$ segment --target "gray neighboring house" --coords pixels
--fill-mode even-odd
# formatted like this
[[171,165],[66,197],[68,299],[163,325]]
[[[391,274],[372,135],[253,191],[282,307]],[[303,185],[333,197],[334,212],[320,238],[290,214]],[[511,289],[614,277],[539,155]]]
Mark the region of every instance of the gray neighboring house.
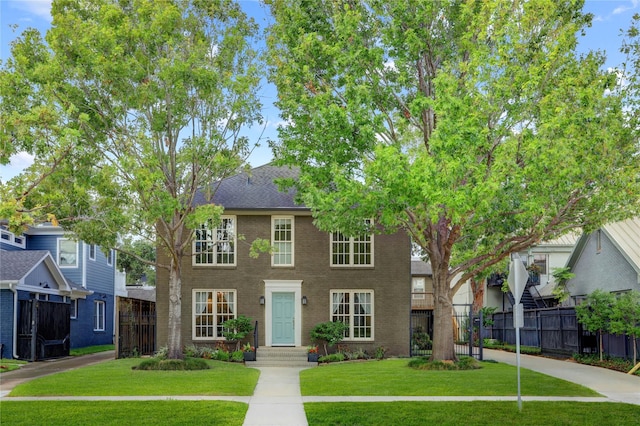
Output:
[[[297,170],[266,164],[215,183],[217,190],[212,202],[225,208],[221,223],[216,228],[205,222],[194,231],[194,241],[182,264],[182,333],[184,345],[194,344],[212,346],[224,339],[221,325],[225,320],[245,315],[258,323],[259,346],[274,347],[303,347],[311,344],[310,331],[317,323],[340,320],[350,325],[343,344],[372,353],[379,347],[384,346],[390,355],[408,355],[411,302],[411,248],[408,236],[403,232],[353,236],[321,231],[314,226],[310,209],[295,202],[295,191],[280,192],[274,180],[278,178],[297,178]],[[158,268],[156,284],[157,288],[158,347],[166,346],[168,337],[168,272]],[[272,254],[263,253],[256,259],[249,257],[250,243],[258,238],[266,239],[278,250]],[[196,200],[197,204],[207,203],[202,193]],[[160,250],[158,256],[160,264],[167,262]]]
[[575,303],[597,289],[604,290],[615,293],[621,293],[633,290],[640,291],[640,218],[636,217],[631,219],[606,225],[591,234],[585,234],[580,237],[573,252],[566,264],[576,276],[567,282],[567,288],[571,295],[571,303]]

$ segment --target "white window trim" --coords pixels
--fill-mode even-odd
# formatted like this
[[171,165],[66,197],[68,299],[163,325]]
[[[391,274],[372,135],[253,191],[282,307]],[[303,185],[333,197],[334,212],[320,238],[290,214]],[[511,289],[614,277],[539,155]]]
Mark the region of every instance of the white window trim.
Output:
[[[227,292],[234,293],[234,300],[235,308],[233,314],[233,318],[238,318],[238,293],[236,289],[219,289],[200,288],[192,290],[192,308],[191,312],[192,322],[192,340],[197,341],[222,341],[227,340],[223,337],[219,337],[215,336],[211,337],[196,337],[196,292],[209,292],[213,293],[222,292]],[[214,321],[213,326],[214,330],[214,334],[217,329],[217,313],[213,314]],[[213,305],[217,304],[216,300]]]
[[5,244],[21,248],[26,248],[26,239],[24,235],[17,236],[13,233],[5,229],[0,229],[1,241]]
[[106,255],[106,261],[107,265],[111,266],[113,265],[114,255],[113,250],[109,249]]
[[343,341],[348,342],[352,342],[375,341],[375,293],[373,289],[330,289],[329,294],[329,319],[331,322],[333,315],[333,293],[351,293],[350,302],[350,314],[349,335],[354,336],[353,329],[354,325],[353,316],[353,293],[371,293],[371,337],[365,338],[344,338]]
[[[93,331],[102,332],[106,330],[106,305],[105,301],[100,300],[98,301],[94,301],[94,327]],[[102,306],[102,315],[101,317],[98,315],[100,310],[99,306]],[[100,318],[102,323],[97,323]]]
[[213,259],[212,263],[197,263],[196,260],[198,253],[196,253],[196,247],[195,230],[193,231],[194,235],[192,243],[192,266],[201,267],[232,267],[237,266],[238,251],[237,248],[237,232],[238,224],[236,215],[222,215],[219,220],[228,219],[232,219],[233,221],[234,227],[232,235],[233,235],[233,248],[234,246],[233,255],[234,263],[217,263],[217,237],[212,242],[214,246],[214,250],[212,258]]
[[79,251],[78,243],[79,242],[75,241],[75,249],[76,255],[75,264],[73,265],[65,265],[61,264],[61,242],[66,241],[72,241],[73,243],[73,240],[65,238],[58,238],[57,241],[57,263],[58,265],[61,269],[66,268],[78,268],[79,264],[79,256],[80,252]]
[[73,310],[74,314],[75,315],[70,315],[70,319],[77,319],[78,317],[78,300],[76,299],[72,299],[71,298],[70,303],[75,309]]
[[369,234],[370,239],[371,255],[371,263],[367,264],[354,264],[354,237],[349,237],[349,264],[333,264],[333,248],[334,244],[333,231],[329,235],[330,242],[329,246],[330,250],[330,267],[335,268],[370,268],[374,267],[374,258],[375,260],[374,252],[375,254],[374,243],[375,239],[373,234]]
[[271,245],[274,246],[275,244],[275,221],[279,219],[289,219],[291,222],[291,264],[275,264],[275,256],[273,253],[271,256],[271,267],[293,267],[295,264],[295,216],[279,216],[271,216]]
[[[97,246],[94,244],[88,244],[88,258],[91,260],[95,261],[96,259],[96,254]],[[93,255],[91,254],[92,252],[93,250]]]

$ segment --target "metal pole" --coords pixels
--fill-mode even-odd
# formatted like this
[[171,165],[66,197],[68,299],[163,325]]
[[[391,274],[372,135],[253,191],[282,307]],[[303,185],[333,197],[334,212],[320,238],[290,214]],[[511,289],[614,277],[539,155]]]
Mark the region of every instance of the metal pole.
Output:
[[516,347],[517,369],[517,393],[518,407],[519,411],[522,411],[521,387],[520,374],[520,367],[521,363],[520,354],[520,328],[516,326],[515,330],[516,336]]

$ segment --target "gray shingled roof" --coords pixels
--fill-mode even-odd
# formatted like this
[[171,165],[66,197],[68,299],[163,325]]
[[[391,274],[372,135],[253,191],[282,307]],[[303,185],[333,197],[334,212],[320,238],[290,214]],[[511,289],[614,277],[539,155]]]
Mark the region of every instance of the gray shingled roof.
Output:
[[25,251],[19,250],[14,251],[0,250],[0,281],[18,281],[23,278],[49,254],[49,252],[44,250],[29,250]]
[[[222,206],[227,210],[309,210],[304,205],[296,204],[294,200],[295,196],[295,190],[291,189],[285,192],[280,191],[274,180],[280,178],[297,178],[299,174],[298,168],[278,167],[267,164],[225,179],[211,185],[217,188],[213,198],[213,203]],[[195,204],[200,205],[208,203],[203,193],[199,192],[195,199]]]
[[432,275],[432,270],[431,266],[429,262],[425,262],[421,260],[415,260],[411,259],[411,275],[414,276],[428,275]]

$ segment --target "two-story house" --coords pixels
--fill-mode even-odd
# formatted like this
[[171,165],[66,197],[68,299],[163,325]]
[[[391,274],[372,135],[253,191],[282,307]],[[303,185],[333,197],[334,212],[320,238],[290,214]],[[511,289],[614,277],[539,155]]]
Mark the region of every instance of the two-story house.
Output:
[[[215,227],[205,223],[195,230],[191,253],[182,260],[182,332],[185,345],[196,344],[211,346],[224,339],[221,325],[226,320],[244,315],[258,322],[259,345],[299,347],[311,344],[310,331],[318,322],[341,321],[349,325],[343,343],[372,352],[379,347],[384,346],[389,354],[406,356],[409,352],[409,334],[411,270],[411,251],[409,237],[403,233],[350,236],[335,232],[327,233],[316,228],[309,208],[295,203],[293,191],[280,192],[273,179],[297,177],[296,170],[267,164],[216,183],[217,189],[212,202],[225,208],[221,222]],[[166,345],[168,325],[168,275],[166,270],[158,269],[157,277],[158,346]],[[274,249],[272,254],[262,254],[256,259],[249,256],[251,242],[259,238],[269,240]],[[204,198],[198,198],[195,203],[205,203]],[[164,254],[159,249],[160,264]]]
[[[0,230],[0,306],[1,312],[0,338],[4,351],[4,356],[26,359],[39,359],[64,355],[71,348],[113,343],[115,255],[113,251],[104,252],[97,246],[72,239],[59,226],[43,225],[29,228],[23,235],[15,235],[4,228]],[[30,324],[38,324],[34,335]],[[38,306],[34,307],[35,300]]]

